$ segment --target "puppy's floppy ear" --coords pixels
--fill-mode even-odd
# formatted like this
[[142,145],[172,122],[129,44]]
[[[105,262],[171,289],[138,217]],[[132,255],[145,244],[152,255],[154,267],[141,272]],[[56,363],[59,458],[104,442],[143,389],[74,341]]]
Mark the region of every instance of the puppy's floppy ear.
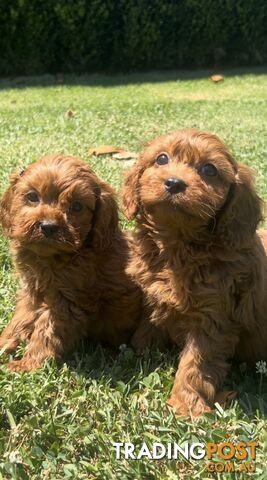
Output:
[[125,216],[130,220],[134,218],[137,214],[139,209],[139,180],[142,174],[143,170],[137,163],[126,173],[123,187],[122,192],[122,198]]
[[246,166],[238,164],[238,168],[235,182],[232,186],[229,193],[229,197],[226,201],[223,211],[218,220],[217,231],[222,241],[229,246],[236,247],[245,246],[249,243],[256,231],[258,223],[262,220],[262,215],[263,203],[256,193],[254,183],[254,179],[253,170]]
[[114,236],[118,228],[118,207],[115,198],[115,194],[112,188],[108,184],[104,182],[99,182],[99,188],[96,203],[96,207],[94,223],[92,226],[93,232],[93,238],[92,242],[93,246],[100,249],[104,249],[110,245],[114,239]]
[[5,193],[4,193],[0,203],[0,222],[2,226],[4,234],[8,237],[10,236],[12,228],[12,218],[11,211],[13,198],[16,188],[17,183],[20,178],[23,174],[24,170],[11,174],[10,179],[10,184],[8,188]]

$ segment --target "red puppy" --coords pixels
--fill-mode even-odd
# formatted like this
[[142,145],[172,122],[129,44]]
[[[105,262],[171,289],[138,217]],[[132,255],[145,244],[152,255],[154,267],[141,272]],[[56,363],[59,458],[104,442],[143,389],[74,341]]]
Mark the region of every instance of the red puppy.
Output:
[[228,360],[236,354],[243,359],[258,360],[267,359],[267,259],[264,244],[267,248],[267,233],[256,234],[256,228],[261,218],[261,202],[254,189],[252,172],[249,168],[238,164],[218,137],[211,134],[194,130],[181,130],[155,140],[149,145],[126,177],[123,196],[126,214],[130,218],[137,217],[137,229],[128,272],[145,293],[150,316],[144,318],[132,341],[138,349],[153,343],[160,345],[170,339],[181,347],[182,351],[174,385],[169,402],[180,415],[190,413],[197,415],[212,408],[216,393],[229,368]]
[[2,199],[0,217],[5,235],[10,239],[13,256],[20,283],[15,313],[13,318],[0,337],[0,347],[8,351],[13,351],[22,340],[28,340],[28,347],[22,359],[9,363],[9,369],[17,371],[27,371],[40,367],[46,358],[60,356],[71,349],[83,335],[106,342],[112,346],[118,347],[122,343],[127,342],[137,325],[141,299],[139,290],[125,273],[125,268],[128,258],[129,243],[127,238],[119,228],[117,208],[113,191],[109,185],[98,178],[87,164],[80,159],[68,156],[56,155],[45,157],[31,165],[24,171],[12,177],[10,186]]

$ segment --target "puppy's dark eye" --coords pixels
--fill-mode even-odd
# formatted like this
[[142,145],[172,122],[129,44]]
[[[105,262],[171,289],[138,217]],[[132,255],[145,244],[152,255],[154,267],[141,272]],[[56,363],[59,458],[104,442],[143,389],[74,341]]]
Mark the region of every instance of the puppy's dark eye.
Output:
[[37,193],[33,191],[31,192],[30,192],[26,194],[26,198],[29,203],[36,204],[40,202],[39,197]]
[[162,154],[157,157],[156,162],[159,165],[164,165],[168,164],[169,160],[169,158],[166,154]]
[[72,203],[71,201],[70,207],[70,211],[73,212],[79,212],[83,209],[83,205],[79,202],[77,201],[73,201]]
[[216,168],[213,164],[209,163],[208,163],[201,166],[200,171],[202,174],[208,177],[212,177],[216,176],[218,172]]

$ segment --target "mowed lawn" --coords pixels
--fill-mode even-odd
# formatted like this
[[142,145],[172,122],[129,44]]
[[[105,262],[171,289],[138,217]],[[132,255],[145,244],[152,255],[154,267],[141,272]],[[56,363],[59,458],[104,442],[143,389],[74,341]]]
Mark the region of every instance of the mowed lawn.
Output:
[[[147,460],[116,460],[112,442],[132,442],[138,451],[144,441],[150,447],[153,442],[172,443],[196,442],[255,441],[259,443],[257,451],[257,469],[252,478],[266,479],[267,433],[267,376],[256,372],[255,365],[235,364],[225,382],[225,389],[238,391],[238,398],[225,410],[219,407],[215,411],[196,420],[175,417],[165,406],[172,384],[178,358],[177,349],[164,353],[156,351],[148,352],[140,359],[129,347],[117,354],[101,347],[96,348],[85,342],[62,363],[50,361],[39,371],[27,374],[8,373],[6,369],[7,356],[1,356],[0,375],[0,479],[120,479],[124,480],[153,479],[240,479],[251,477],[237,473],[210,475],[207,469],[208,460]],[[119,190],[127,161],[116,160],[109,156],[98,158],[88,156],[89,147],[105,144],[113,144],[138,152],[142,150],[142,144],[154,137],[182,127],[195,127],[212,131],[224,139],[238,160],[253,167],[257,174],[257,190],[267,200],[267,76],[256,71],[249,73],[240,72],[226,74],[224,83],[214,84],[208,80],[208,72],[200,72],[195,79],[186,74],[161,74],[136,75],[123,77],[46,77],[0,83],[0,188],[2,193],[7,186],[9,174],[15,169],[26,165],[49,153],[58,152],[78,155],[93,166],[97,173]],[[15,302],[16,281],[10,258],[8,243],[1,236],[0,253],[1,282],[0,293],[1,330],[11,317]],[[16,355],[22,355],[23,345]]]

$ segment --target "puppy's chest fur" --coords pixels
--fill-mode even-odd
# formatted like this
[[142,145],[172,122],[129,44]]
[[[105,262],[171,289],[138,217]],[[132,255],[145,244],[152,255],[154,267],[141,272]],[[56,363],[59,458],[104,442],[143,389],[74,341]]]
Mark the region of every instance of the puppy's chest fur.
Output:
[[[203,253],[185,249],[168,252],[144,249],[144,242],[137,242],[132,260],[129,265],[128,270],[145,292],[148,302],[152,307],[152,322],[166,325],[174,320],[177,326],[181,331],[188,330],[189,322],[191,327],[203,325],[207,328],[213,328],[222,322],[226,324],[237,318],[236,310],[243,295],[253,284],[253,277],[242,257],[233,261],[231,254],[229,259],[215,258]],[[239,270],[236,268],[239,263]]]
[[141,307],[141,295],[138,288],[125,272],[125,266],[128,254],[125,243],[125,238],[119,234],[109,248],[98,251],[90,247],[83,248],[76,253],[47,257],[38,256],[26,248],[13,246],[13,256],[20,283],[20,288],[18,294],[18,306],[23,298],[23,308],[31,312],[34,324],[45,318],[51,331],[64,331],[73,345],[79,336],[86,335],[93,339],[103,341],[114,347],[127,342],[138,321]]
[[[80,331],[85,335],[97,338],[109,331],[109,343],[117,346],[117,330],[119,326],[115,325],[113,315],[118,308],[118,323],[121,319],[120,314],[121,303],[131,301],[131,296],[135,294],[133,286],[131,290],[121,263],[117,261],[117,255],[113,251],[98,255],[89,249],[85,249],[77,254],[56,256],[52,258],[44,258],[33,256],[32,252],[18,251],[15,257],[15,262],[22,290],[22,295],[30,299],[33,308],[36,313],[36,321],[44,310],[50,311],[57,320],[67,325],[71,321],[75,329]],[[137,305],[132,314],[136,315]],[[122,327],[127,330],[127,324]],[[114,312],[109,305],[113,305]]]
[[92,252],[85,255],[60,255],[50,258],[34,256],[29,252],[23,250],[17,252],[15,256],[15,262],[23,288],[30,296],[35,297],[48,304],[54,303],[58,297],[62,297],[68,301],[77,304],[83,308],[88,309],[90,302],[90,291],[96,301],[94,286],[97,278],[94,258]]

